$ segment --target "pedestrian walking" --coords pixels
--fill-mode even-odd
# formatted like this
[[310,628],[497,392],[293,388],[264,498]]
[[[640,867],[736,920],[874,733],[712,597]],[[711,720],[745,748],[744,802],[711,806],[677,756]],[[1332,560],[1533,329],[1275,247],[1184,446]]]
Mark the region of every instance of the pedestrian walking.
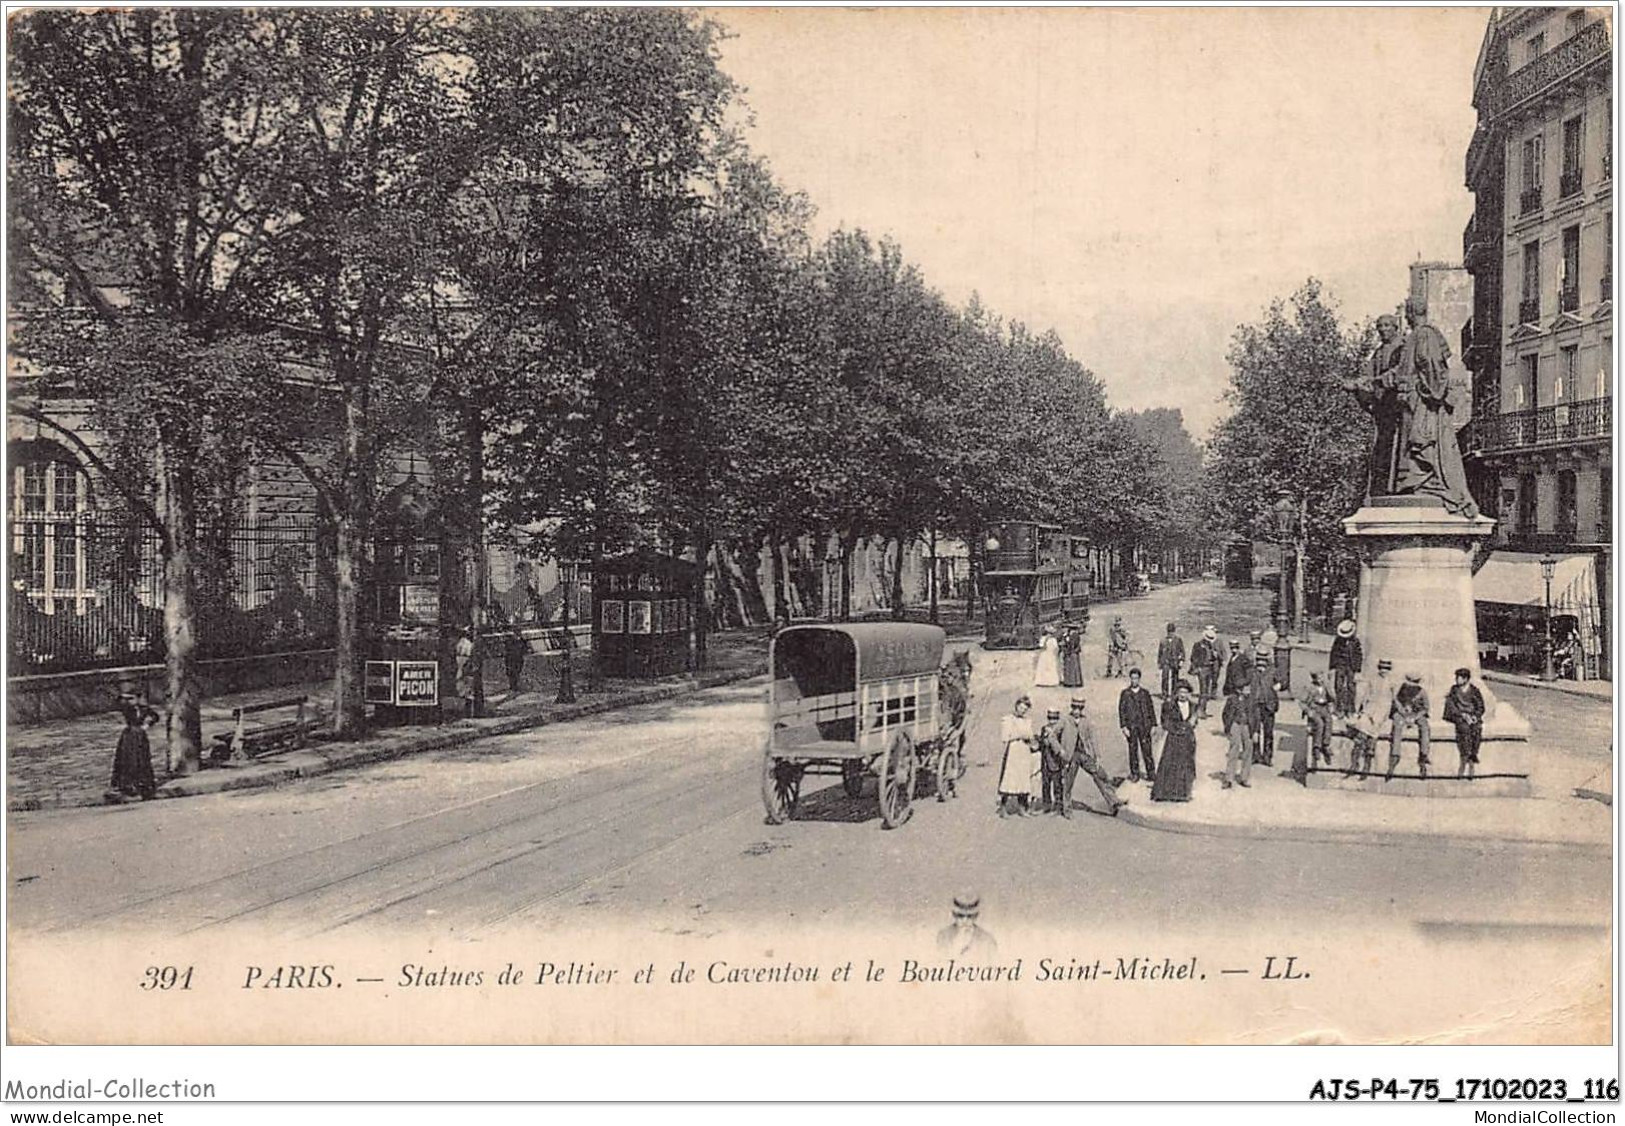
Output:
[[465,716],[472,716],[474,708],[475,647],[469,629],[460,629],[454,644],[454,685],[457,695],[462,699]]
[[1061,749],[1063,719],[1060,709],[1049,709],[1046,714],[1046,721],[1039,735],[1039,752],[1041,775],[1041,786],[1037,808],[1039,813],[1061,812],[1063,800],[1062,789],[1062,776],[1065,763]]
[[1150,796],[1153,802],[1182,802],[1190,800],[1196,774],[1195,759],[1195,723],[1197,707],[1191,696],[1191,686],[1188,680],[1180,680],[1175,685],[1176,697],[1164,701],[1162,709],[1162,724],[1165,736],[1161,752],[1161,763],[1156,772]]
[[1329,658],[1329,668],[1332,673],[1336,715],[1347,718],[1356,714],[1356,681],[1363,669],[1363,657],[1361,645],[1355,634],[1356,626],[1352,619],[1343,619],[1337,626]]
[[1230,640],[1229,645],[1229,654],[1223,676],[1223,693],[1227,698],[1235,694],[1243,684],[1251,684],[1253,677],[1253,661],[1243,652],[1242,643],[1238,640]]
[[1108,644],[1108,658],[1105,674],[1108,678],[1124,676],[1125,657],[1130,645],[1128,632],[1124,626],[1121,616],[1116,616],[1109,631]]
[[1186,655],[1184,641],[1176,634],[1176,622],[1167,623],[1165,636],[1159,644],[1157,658],[1159,669],[1161,673],[1161,694],[1166,701],[1174,696]]
[[505,670],[510,686],[510,695],[518,694],[530,643],[525,639],[520,625],[516,623],[511,626],[504,643],[504,658]]
[[1392,779],[1399,762],[1401,745],[1406,733],[1412,728],[1416,728],[1419,747],[1418,758],[1418,773],[1421,778],[1427,778],[1430,755],[1430,703],[1419,673],[1411,672],[1406,674],[1405,683],[1395,690],[1391,712],[1392,724],[1387,778]]
[[1252,685],[1250,681],[1240,684],[1235,694],[1227,697],[1222,716],[1223,730],[1229,740],[1225,775],[1222,785],[1226,790],[1237,784],[1250,788],[1250,777],[1253,761],[1252,731],[1253,717]]
[[1291,672],[1293,640],[1289,632],[1278,636],[1273,650],[1274,676],[1280,690],[1291,692]]
[[1190,653],[1190,671],[1197,679],[1198,698],[1198,717],[1205,719],[1208,715],[1208,704],[1216,694],[1220,672],[1224,662],[1224,654],[1217,639],[1216,628],[1211,625],[1205,628],[1201,637],[1192,647]]
[[1082,632],[1077,625],[1069,623],[1062,630],[1059,645],[1061,660],[1061,670],[1060,681],[1062,686],[1073,688],[1081,687],[1084,682],[1083,668],[1081,658]]
[[1060,672],[1058,643],[1053,627],[1046,626],[1043,631],[1036,661],[1033,683],[1034,687],[1057,687],[1060,683]]
[[111,779],[111,790],[122,797],[139,797],[143,800],[152,800],[156,795],[156,782],[151,760],[151,749],[146,727],[159,719],[156,711],[132,698],[121,698],[120,709],[124,725],[116,746]]
[[1278,689],[1273,676],[1273,662],[1270,658],[1261,656],[1256,660],[1252,688],[1253,713],[1255,718],[1252,732],[1254,761],[1260,765],[1273,766],[1273,759],[1275,719],[1279,709]]
[[1028,714],[1032,706],[1031,697],[1024,693],[1017,698],[1010,714],[1002,718],[1001,738],[1004,748],[998,788],[998,812],[1000,817],[1021,816],[1028,812],[1034,770],[1035,738]]
[[1072,806],[1071,796],[1076,775],[1080,769],[1089,775],[1107,806],[1107,814],[1114,817],[1127,801],[1117,793],[1116,784],[1107,774],[1100,762],[1097,742],[1084,697],[1073,696],[1070,703],[1070,714],[1063,722],[1061,741],[1063,752],[1070,747],[1071,757],[1063,771],[1062,787],[1064,795],[1063,816],[1070,817]]
[[1482,693],[1477,686],[1471,683],[1471,670],[1463,666],[1455,670],[1455,682],[1448,691],[1444,703],[1443,718],[1454,725],[1459,759],[1458,778],[1475,778],[1482,736],[1482,727],[1486,706]]
[[1141,670],[1136,667],[1129,671],[1129,685],[1119,694],[1118,709],[1119,723],[1128,746],[1129,777],[1137,783],[1142,779],[1141,762],[1144,766],[1144,778],[1148,781],[1154,780],[1156,767],[1152,751],[1152,732],[1156,725],[1156,714],[1152,696],[1141,684]]
[[1312,768],[1322,764],[1331,765],[1331,695],[1319,673],[1310,673],[1310,685],[1304,689],[1297,706],[1303,709],[1303,722],[1309,728],[1302,749],[1292,756],[1292,777],[1302,781]]

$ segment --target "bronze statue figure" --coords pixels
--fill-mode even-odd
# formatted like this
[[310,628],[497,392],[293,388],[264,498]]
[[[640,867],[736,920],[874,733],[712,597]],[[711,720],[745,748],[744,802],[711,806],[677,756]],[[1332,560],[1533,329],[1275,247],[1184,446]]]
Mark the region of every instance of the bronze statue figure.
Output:
[[1439,331],[1426,322],[1425,309],[1413,299],[1406,302],[1406,317],[1411,330],[1401,337],[1397,318],[1385,315],[1377,320],[1380,341],[1360,378],[1344,383],[1374,419],[1377,432],[1370,463],[1367,494],[1369,498],[1391,495],[1424,495],[1436,497],[1449,512],[1472,519],[1478,512],[1468,489],[1456,432],[1468,421],[1470,407],[1460,389],[1452,385],[1449,372],[1450,348]]

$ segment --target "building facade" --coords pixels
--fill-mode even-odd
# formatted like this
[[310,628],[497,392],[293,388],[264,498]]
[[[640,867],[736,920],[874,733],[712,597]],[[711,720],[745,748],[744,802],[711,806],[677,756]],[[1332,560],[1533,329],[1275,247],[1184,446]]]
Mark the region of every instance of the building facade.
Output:
[[[1509,550],[1593,557],[1598,597],[1606,598],[1611,570],[1612,300],[1612,160],[1611,27],[1606,9],[1501,8],[1492,12],[1476,69],[1473,102],[1479,119],[1466,156],[1466,181],[1476,204],[1463,236],[1464,262],[1474,280],[1473,316],[1461,333],[1462,353],[1473,379],[1474,419],[1464,444],[1470,482],[1481,508],[1498,521],[1495,546]],[[1609,675],[1611,645],[1604,635],[1588,655],[1592,675]]]

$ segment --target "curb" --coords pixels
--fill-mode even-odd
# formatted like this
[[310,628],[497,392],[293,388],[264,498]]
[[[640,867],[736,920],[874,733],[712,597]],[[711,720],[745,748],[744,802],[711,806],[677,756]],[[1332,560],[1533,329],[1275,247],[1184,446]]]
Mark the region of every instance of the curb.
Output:
[[[241,772],[212,770],[173,779],[160,786],[156,797],[168,799],[275,786],[282,783],[462,745],[483,739],[561,723],[645,704],[662,702],[764,675],[768,671],[764,660],[741,669],[705,676],[691,682],[629,693],[625,696],[579,704],[558,711],[463,722],[479,725],[431,734],[388,745],[370,745],[365,742],[290,753],[288,757],[300,756],[299,760],[250,767]],[[112,804],[99,797],[46,800],[22,799],[8,803],[8,811],[25,812],[71,808],[99,808]]]
[[1612,691],[1607,695],[1598,694],[1578,687],[1571,687],[1571,682],[1561,680],[1545,681],[1502,672],[1481,670],[1481,675],[1484,681],[1556,692],[1611,703],[1612,699]]
[[1118,820],[1149,830],[1202,836],[1280,840],[1335,844],[1391,845],[1461,845],[1506,844],[1525,847],[1566,849],[1612,855],[1612,843],[1608,840],[1595,842],[1558,838],[1516,838],[1487,833],[1428,833],[1411,830],[1353,829],[1326,828],[1309,825],[1275,825],[1261,822],[1255,825],[1186,821],[1138,811],[1131,805],[1123,808],[1118,815]]

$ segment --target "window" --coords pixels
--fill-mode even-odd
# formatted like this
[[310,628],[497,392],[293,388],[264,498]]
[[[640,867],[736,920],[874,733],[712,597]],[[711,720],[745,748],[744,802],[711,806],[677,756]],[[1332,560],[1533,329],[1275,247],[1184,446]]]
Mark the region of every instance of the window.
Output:
[[1565,29],[1566,37],[1572,37],[1584,28],[1585,14],[1584,9],[1569,11],[1566,16]]
[[45,613],[83,613],[95,596],[88,584],[84,530],[78,518],[88,509],[88,482],[70,453],[53,443],[21,443],[12,447],[13,476],[10,515],[14,580],[19,581],[30,600]]
[[1540,207],[1540,189],[1545,179],[1545,138],[1539,133],[1524,140],[1523,157],[1523,212],[1533,211]]
[[1539,354],[1530,354],[1522,357],[1522,380],[1518,388],[1517,405],[1518,409],[1532,409],[1538,405],[1539,375]]
[[1582,167],[1583,155],[1583,117],[1577,116],[1563,122],[1563,162],[1559,196],[1566,198],[1579,193],[1583,185]]
[[1562,249],[1560,289],[1560,310],[1565,312],[1577,310],[1579,306],[1579,276],[1580,230],[1576,225],[1565,228],[1562,233]]
[[1519,323],[1532,323],[1539,319],[1540,292],[1541,288],[1539,246],[1538,241],[1531,241],[1523,247],[1522,289],[1519,316]]
[[1535,532],[1538,527],[1538,499],[1535,475],[1525,474],[1519,477],[1518,492],[1518,527],[1525,532]]
[[1578,517],[1576,473],[1569,468],[1559,472],[1557,480],[1558,487],[1557,504],[1557,532],[1562,535],[1573,537],[1577,528]]
[[1578,346],[1570,346],[1560,349],[1560,360],[1559,373],[1554,390],[1554,401],[1561,402],[1568,396],[1572,396],[1578,385]]
[[1526,62],[1532,62],[1544,54],[1546,37],[1544,31],[1529,37],[1526,41],[1526,49],[1525,54]]

